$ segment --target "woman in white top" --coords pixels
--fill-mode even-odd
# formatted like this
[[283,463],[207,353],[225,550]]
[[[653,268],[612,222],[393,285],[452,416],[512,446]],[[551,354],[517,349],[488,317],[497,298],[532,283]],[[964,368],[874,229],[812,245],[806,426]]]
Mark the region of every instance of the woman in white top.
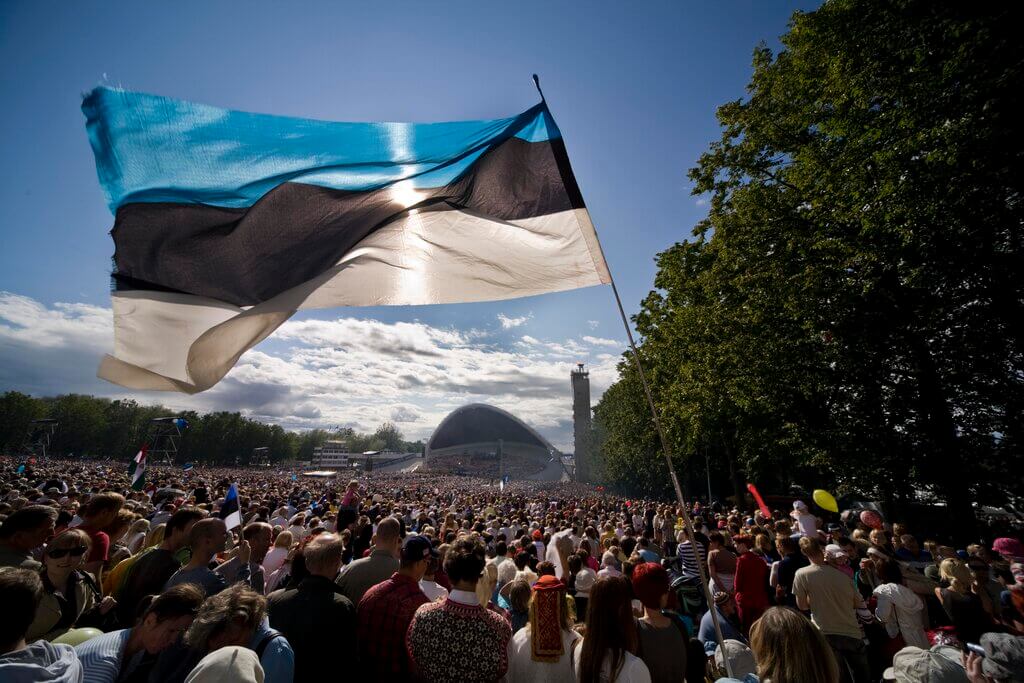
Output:
[[262,564],[265,576],[269,576],[278,569],[285,563],[288,553],[293,543],[293,534],[289,531],[282,531],[278,535],[271,550],[266,555]]
[[299,513],[292,517],[289,523],[290,525],[287,530],[291,532],[293,537],[293,540],[301,543],[308,533],[308,531],[305,526],[305,513]]
[[525,627],[515,632],[508,645],[508,668],[506,679],[509,683],[564,683],[572,679],[572,645],[581,636],[573,630],[565,584],[554,576],[544,575],[534,586],[529,605],[529,622]]
[[885,626],[890,639],[902,635],[905,644],[928,650],[931,646],[924,629],[924,603],[913,590],[902,584],[903,576],[899,565],[896,561],[875,559],[876,572],[881,582],[873,591],[876,601],[875,615]]
[[638,646],[638,638],[631,608],[631,587],[629,581],[621,576],[600,578],[591,589],[586,622],[586,637],[581,641],[572,643],[575,678],[578,683],[651,683],[650,671],[644,662],[634,654]]

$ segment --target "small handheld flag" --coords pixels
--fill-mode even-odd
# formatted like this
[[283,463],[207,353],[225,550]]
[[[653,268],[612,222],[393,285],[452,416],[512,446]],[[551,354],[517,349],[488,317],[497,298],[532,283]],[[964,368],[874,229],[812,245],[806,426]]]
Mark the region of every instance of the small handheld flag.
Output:
[[220,509],[220,518],[224,520],[228,530],[241,526],[241,520],[238,496],[237,484],[231,484],[227,493],[223,504]]
[[148,446],[144,444],[131,463],[129,470],[129,474],[131,481],[131,487],[133,490],[140,491],[144,489],[145,483],[146,459],[147,451]]
[[186,463],[183,468],[183,471],[186,473],[191,472],[194,468],[194,467],[193,463]]

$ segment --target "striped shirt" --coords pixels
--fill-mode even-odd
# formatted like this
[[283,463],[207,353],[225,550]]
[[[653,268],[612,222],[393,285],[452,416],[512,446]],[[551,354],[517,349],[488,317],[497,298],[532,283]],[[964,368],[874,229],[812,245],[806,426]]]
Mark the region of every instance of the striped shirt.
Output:
[[[84,672],[83,683],[116,683],[121,674],[122,659],[131,633],[131,629],[123,629],[104,634],[91,639],[79,645],[75,649]],[[132,668],[137,665],[141,657],[137,657],[135,662],[130,663]]]
[[706,564],[707,558],[707,553],[705,547],[699,543],[694,544],[689,541],[686,541],[678,545],[677,554],[679,557],[682,570],[684,574],[692,576],[699,576],[698,559],[695,554],[694,546],[695,544],[700,557],[699,562],[701,565]]

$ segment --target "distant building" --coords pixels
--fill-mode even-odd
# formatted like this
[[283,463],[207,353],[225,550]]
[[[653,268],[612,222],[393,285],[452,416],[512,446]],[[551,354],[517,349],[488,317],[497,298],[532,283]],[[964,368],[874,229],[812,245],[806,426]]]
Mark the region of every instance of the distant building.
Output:
[[593,482],[597,475],[594,465],[592,449],[591,400],[589,374],[584,368],[584,363],[578,363],[576,369],[571,371],[571,382],[573,398],[574,448],[575,476],[577,481],[584,482]]
[[350,453],[347,442],[334,440],[330,440],[325,442],[323,446],[314,447],[311,465],[315,468],[327,469],[338,468],[348,468],[350,465],[350,459],[354,454]]
[[425,448],[426,468],[430,471],[472,475],[490,478],[500,478],[554,481],[561,479],[565,473],[557,449],[535,430],[513,415],[499,408],[484,404],[470,404],[454,410],[439,424],[428,441]]

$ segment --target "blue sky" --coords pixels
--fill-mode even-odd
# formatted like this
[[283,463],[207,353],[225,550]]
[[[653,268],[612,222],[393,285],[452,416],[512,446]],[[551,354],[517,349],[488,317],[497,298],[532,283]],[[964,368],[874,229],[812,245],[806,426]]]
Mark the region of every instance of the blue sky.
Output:
[[[718,133],[714,108],[744,95],[753,47],[762,40],[775,47],[792,11],[812,9],[817,3],[781,2],[479,2],[0,2],[0,78],[3,86],[0,205],[0,388],[43,394],[78,391],[202,409],[234,409],[293,428],[340,424],[370,428],[383,419],[394,419],[409,436],[424,437],[448,410],[467,401],[488,401],[520,415],[562,448],[571,449],[569,368],[578,359],[594,366],[595,401],[611,380],[625,339],[607,286],[490,304],[320,310],[306,312],[244,358],[223,384],[198,397],[127,391],[94,378],[97,359],[111,345],[108,294],[112,221],[99,188],[79,106],[81,94],[101,83],[237,109],[332,120],[455,120],[512,116],[538,100],[530,75],[538,72],[626,307],[632,313],[652,286],[655,253],[687,237],[706,209],[691,193],[686,171]],[[410,338],[426,345],[419,356],[402,351]]]

